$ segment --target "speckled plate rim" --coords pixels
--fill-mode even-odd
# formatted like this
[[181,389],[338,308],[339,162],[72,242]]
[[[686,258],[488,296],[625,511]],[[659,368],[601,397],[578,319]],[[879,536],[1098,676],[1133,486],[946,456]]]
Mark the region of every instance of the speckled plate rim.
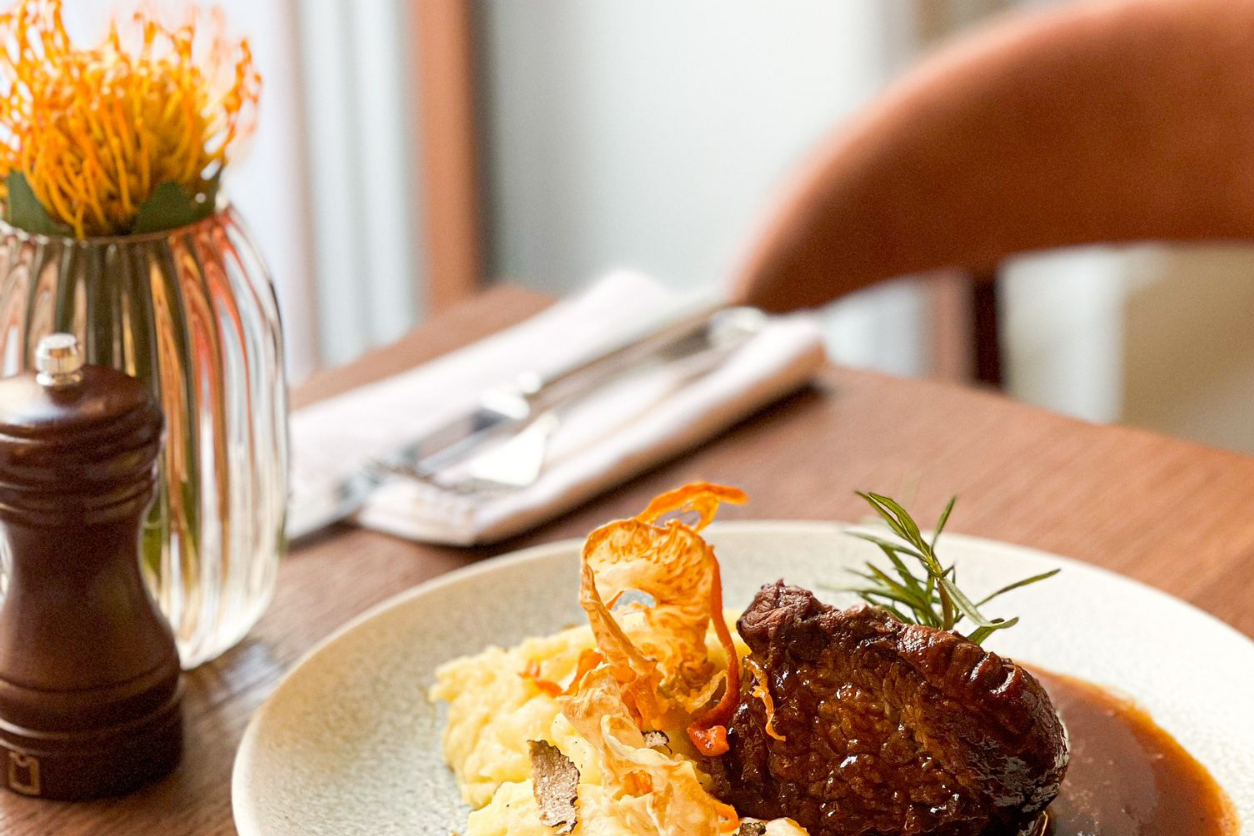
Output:
[[[322,828],[318,822],[297,822],[284,817],[284,829],[277,829],[265,806],[277,788],[260,779],[267,768],[282,767],[284,753],[268,750],[267,735],[300,691],[302,677],[347,640],[392,613],[523,564],[576,559],[582,540],[574,539],[535,546],[450,572],[396,594],[348,621],[310,649],[285,675],[275,690],[253,714],[235,757],[231,786],[233,814],[239,836],[273,836],[294,832],[331,836],[337,830]],[[995,561],[1015,567],[1007,573],[1019,576],[1057,565],[1072,584],[1118,590],[1124,594],[1120,607],[1142,608],[1143,625],[1181,624],[1192,639],[1202,639],[1202,646],[1219,645],[1237,658],[1228,670],[1232,693],[1254,694],[1254,641],[1214,616],[1143,583],[1093,565],[1022,546],[946,532],[946,559]],[[1211,729],[1211,741],[1222,739],[1222,744],[1205,743],[1201,754],[1195,745],[1187,745],[1217,776],[1230,794],[1243,823],[1254,821],[1254,715],[1242,725]],[[707,533],[721,554],[755,538],[798,537],[832,538],[832,546],[851,540],[843,535],[854,526],[844,523],[796,521],[738,521],[714,524]],[[1039,652],[1017,654],[1012,637],[1025,635],[1022,627],[1003,634],[1006,643],[993,648],[1004,655],[1046,668],[1106,683],[1101,666],[1054,665]],[[1134,687],[1123,688],[1184,743],[1198,730],[1160,716],[1159,693],[1145,694]],[[1018,591],[1017,605],[1038,612],[1029,599],[1045,594],[1042,586]],[[1241,704],[1229,697],[1216,706],[1216,717],[1227,721]],[[759,583],[789,572],[787,554],[777,561]],[[443,819],[434,825],[445,834],[458,824]],[[737,575],[724,558],[724,580]],[[1164,659],[1144,657],[1146,669]],[[1035,651],[1046,647],[1037,641]]]

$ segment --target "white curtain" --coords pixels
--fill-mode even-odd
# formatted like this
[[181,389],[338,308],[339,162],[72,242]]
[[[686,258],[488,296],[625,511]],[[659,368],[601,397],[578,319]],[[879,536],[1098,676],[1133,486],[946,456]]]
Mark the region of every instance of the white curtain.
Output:
[[412,44],[405,0],[288,0],[299,30],[308,183],[310,187],[311,240],[317,296],[318,358],[322,365],[338,365],[354,358],[370,347],[396,339],[413,326],[421,312],[420,288],[424,274],[417,215],[421,210],[421,190],[417,166],[414,96],[409,89]]

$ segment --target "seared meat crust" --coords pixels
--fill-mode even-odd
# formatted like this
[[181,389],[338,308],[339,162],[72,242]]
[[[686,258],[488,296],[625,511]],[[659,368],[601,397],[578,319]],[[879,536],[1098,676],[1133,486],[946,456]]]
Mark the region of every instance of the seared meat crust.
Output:
[[819,602],[809,591],[779,582],[764,586],[736,625],[765,677],[775,709],[772,729],[783,741],[769,736],[764,701],[753,695],[754,676],[744,676],[740,701],[728,729],[729,753],[709,763],[716,795],[746,816],[765,819],[789,816],[815,836],[997,836],[1015,834],[1030,824],[1057,794],[1069,759],[1065,732],[1042,685],[1024,669],[951,632],[902,623],[882,609],[861,605],[842,611]]

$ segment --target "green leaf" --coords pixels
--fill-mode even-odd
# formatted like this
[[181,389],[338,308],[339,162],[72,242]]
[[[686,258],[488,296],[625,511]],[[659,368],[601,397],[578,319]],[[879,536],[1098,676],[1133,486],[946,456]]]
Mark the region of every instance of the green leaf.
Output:
[[854,536],[876,545],[887,556],[905,585],[921,596],[923,595],[923,588],[901,559],[899,555],[903,553],[921,561],[925,560],[922,555],[910,549],[874,536],[851,532]]
[[966,637],[979,646],[987,637],[997,630],[1008,629],[1018,623],[1019,619],[1017,617],[1007,620],[1000,620],[1000,619],[988,626],[979,628]]
[[221,179],[222,170],[220,169],[207,183],[202,193],[203,199],[203,203],[201,207],[203,213],[201,217],[206,217],[211,214],[216,210],[217,197],[219,192]]
[[56,222],[35,195],[24,175],[18,171],[11,171],[6,178],[8,193],[6,205],[6,221],[12,226],[31,233],[58,236],[70,235],[71,231],[68,227]]
[[875,597],[894,602],[903,604],[913,609],[913,601],[906,597],[901,596],[895,593],[876,587],[826,587],[834,591],[852,593],[864,598]]
[[1022,587],[1042,581],[1052,577],[1059,573],[1062,569],[1058,568],[1030,577],[1026,578],[1008,585],[990,594],[977,603],[977,606],[983,606],[998,597],[1004,594]]
[[993,622],[983,616],[975,605],[953,582],[946,578],[942,578],[939,583],[942,590],[946,592],[958,610],[978,626],[983,627],[991,626]]
[[857,494],[868,502],[876,513],[890,528],[896,535],[908,541],[908,533],[900,524],[893,514],[891,514],[887,507],[883,505],[879,496],[874,494],[859,491]]
[[213,212],[217,188],[216,176],[210,183],[203,199],[198,201],[176,182],[161,183],[140,207],[130,234],[142,234],[170,230],[199,221]]
[[922,554],[902,543],[896,543],[874,535],[860,532],[850,531],[848,533],[855,537],[877,545],[884,551],[892,550],[898,553],[903,553],[920,560],[925,559]]
[[913,590],[895,581],[881,570],[868,563],[867,567],[871,574],[871,579],[879,582],[883,588],[891,590],[901,597],[902,602],[912,601],[918,603],[925,603],[921,597]]
[[889,558],[902,581],[913,592],[921,596],[925,595],[924,594],[923,588],[901,559],[897,550],[883,547],[881,545],[882,550]]
[[958,497],[956,495],[951,497],[936,525],[931,544],[932,549],[934,550],[937,542],[948,520]]
[[903,623],[909,623],[909,619],[896,607],[889,603],[882,603],[877,605],[888,611],[896,618]]
[[893,528],[900,527],[904,532],[903,536],[914,545],[922,542],[921,532],[917,525],[905,509],[895,501],[886,496],[870,493],[869,497],[876,501],[877,505],[885,508],[898,525]]

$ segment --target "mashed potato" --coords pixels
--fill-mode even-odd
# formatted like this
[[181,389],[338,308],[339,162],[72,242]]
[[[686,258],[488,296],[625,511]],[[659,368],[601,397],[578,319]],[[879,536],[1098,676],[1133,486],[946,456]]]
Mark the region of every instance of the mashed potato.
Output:
[[[614,801],[602,786],[599,756],[562,715],[558,701],[522,675],[530,663],[538,662],[542,679],[565,684],[573,676],[581,652],[594,646],[592,631],[585,625],[545,637],[530,638],[509,649],[492,647],[474,656],[459,658],[440,667],[430,698],[448,702],[448,723],[443,736],[444,755],[455,775],[463,798],[473,809],[463,836],[553,836],[554,829],[541,824],[532,788],[528,740],[547,740],[573,761],[580,773],[578,799],[580,822],[573,832],[578,836],[630,836],[631,831],[616,814]],[[665,729],[673,751],[692,757],[694,753],[683,729]],[[710,660],[723,669],[727,659],[713,630],[706,636]],[[797,836],[805,831],[782,819],[767,826],[769,836]],[[748,653],[737,637],[738,653]],[[726,613],[730,625],[737,614]]]
[[492,647],[475,656],[464,657],[445,664],[437,672],[437,684],[431,689],[431,699],[449,702],[448,723],[443,735],[444,756],[453,770],[465,802],[476,808],[486,805],[503,784],[529,781],[531,769],[527,740],[548,740],[573,760],[585,781],[599,783],[599,765],[594,753],[562,715],[557,700],[542,691],[522,675],[531,659],[540,663],[541,676],[552,681],[566,681],[573,675],[580,652],[593,646],[592,632],[587,626],[573,628],[549,637],[531,638],[508,650]]

